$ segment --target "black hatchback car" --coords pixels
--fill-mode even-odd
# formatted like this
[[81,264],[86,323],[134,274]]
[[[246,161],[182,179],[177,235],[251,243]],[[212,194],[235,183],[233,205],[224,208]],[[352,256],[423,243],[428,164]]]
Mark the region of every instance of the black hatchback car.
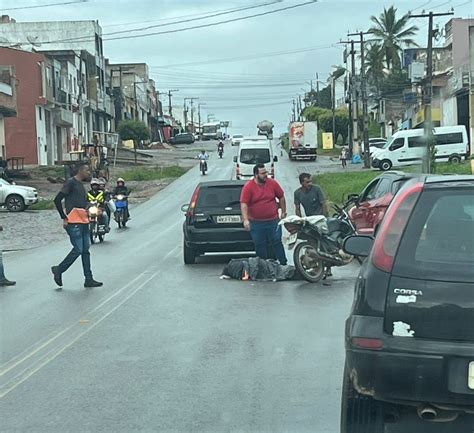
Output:
[[255,248],[249,232],[244,229],[241,215],[240,202],[241,191],[245,183],[244,181],[216,181],[212,182],[201,182],[196,188],[189,205],[182,205],[182,211],[186,213],[186,218],[183,226],[184,238],[184,264],[194,264],[197,256],[207,253],[244,252],[254,252]]
[[[361,268],[356,284],[353,306],[346,324],[346,357],[342,401],[341,432],[383,432],[385,423],[413,419],[418,423],[441,422],[454,423],[445,431],[460,433],[474,429],[474,176],[426,176],[408,181],[395,197],[386,214],[375,239],[367,236],[353,236],[346,239],[344,248],[347,253],[362,256],[368,256]],[[428,427],[412,431],[432,431]]]
[[192,144],[195,142],[195,138],[193,134],[189,133],[181,133],[169,139],[169,143],[172,144]]

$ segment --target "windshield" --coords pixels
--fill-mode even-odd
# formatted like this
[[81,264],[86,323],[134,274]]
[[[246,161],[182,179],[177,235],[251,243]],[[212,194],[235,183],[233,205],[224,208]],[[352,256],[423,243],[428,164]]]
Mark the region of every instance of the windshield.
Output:
[[203,133],[216,133],[218,129],[218,127],[216,126],[203,126],[202,131],[203,129]]
[[264,164],[270,162],[270,153],[269,149],[262,149],[248,148],[246,149],[242,149],[240,153],[240,162],[244,164],[250,164],[254,165],[260,163]]

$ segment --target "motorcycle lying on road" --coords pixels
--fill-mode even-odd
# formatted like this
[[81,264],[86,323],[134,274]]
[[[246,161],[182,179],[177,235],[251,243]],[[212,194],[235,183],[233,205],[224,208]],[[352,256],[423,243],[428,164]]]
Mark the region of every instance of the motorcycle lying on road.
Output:
[[104,223],[102,214],[104,212],[97,201],[91,201],[89,203],[88,214],[89,218],[89,222],[90,240],[93,245],[98,239],[100,243],[103,242],[107,231],[106,225]]
[[116,209],[114,215],[115,220],[118,224],[118,228],[125,228],[128,220],[128,197],[122,194],[118,194],[114,199]]
[[207,161],[205,160],[200,160],[200,170],[203,176],[204,175],[205,175],[207,171]]
[[342,249],[343,242],[346,237],[355,234],[355,227],[349,217],[345,205],[341,208],[335,205],[336,213],[332,218],[327,218],[321,215],[306,217],[290,216],[280,221],[280,225],[284,225],[290,234],[287,241],[289,250],[294,249],[294,265],[304,279],[315,284],[323,278],[326,267],[333,267],[344,266],[350,263],[354,257],[345,253]]

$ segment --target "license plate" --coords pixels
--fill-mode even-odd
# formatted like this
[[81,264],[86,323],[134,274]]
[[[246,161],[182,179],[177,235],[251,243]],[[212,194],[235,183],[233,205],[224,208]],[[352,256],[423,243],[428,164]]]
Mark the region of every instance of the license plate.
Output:
[[297,241],[298,235],[299,234],[296,233],[289,235],[287,239],[287,244],[290,250],[291,249],[292,249]]
[[468,374],[468,387],[473,390],[474,390],[474,361],[473,361],[469,363]]
[[237,215],[228,215],[224,216],[217,216],[217,223],[220,224],[232,224],[241,223],[241,216]]

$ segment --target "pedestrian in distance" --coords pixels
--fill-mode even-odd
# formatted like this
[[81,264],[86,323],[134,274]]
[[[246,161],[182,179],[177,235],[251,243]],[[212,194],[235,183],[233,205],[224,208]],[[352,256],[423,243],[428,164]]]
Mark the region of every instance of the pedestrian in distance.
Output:
[[[17,283],[14,281],[8,280],[5,275],[3,259],[3,247],[0,243],[0,287],[14,286]],[[4,227],[0,225],[0,232],[2,232]]]
[[340,158],[342,166],[343,170],[344,169],[347,167],[347,163],[348,153],[346,147],[343,147],[341,150]]
[[256,164],[253,170],[254,178],[245,184],[242,190],[240,201],[244,227],[250,232],[255,245],[257,256],[263,259],[269,259],[271,250],[281,265],[287,265],[287,260],[282,241],[282,230],[279,224],[279,209],[281,209],[281,219],[287,217],[286,206],[286,202],[283,190],[277,181],[268,177],[268,174],[264,164]]
[[91,175],[89,166],[85,163],[80,163],[77,167],[76,174],[65,182],[61,190],[56,196],[54,200],[55,205],[60,216],[63,221],[63,226],[69,236],[73,248],[60,264],[51,268],[55,282],[59,287],[63,287],[62,276],[79,257],[81,257],[85,281],[83,286],[87,288],[100,287],[104,283],[94,280],[91,269],[90,252],[90,238],[87,194],[83,182],[90,181]]

